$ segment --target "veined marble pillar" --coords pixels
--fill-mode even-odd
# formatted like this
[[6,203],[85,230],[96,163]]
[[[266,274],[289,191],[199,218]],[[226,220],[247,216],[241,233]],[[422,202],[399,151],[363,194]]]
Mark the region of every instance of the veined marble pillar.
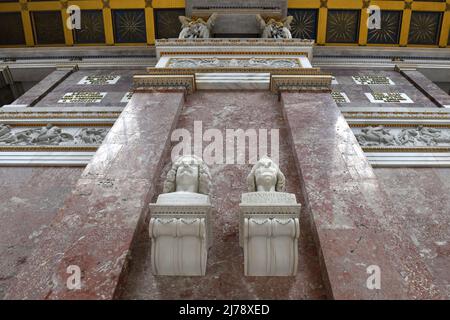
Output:
[[[350,128],[329,93],[281,92],[283,113],[290,132],[290,138],[300,177],[307,210],[311,217],[316,244],[321,260],[322,276],[329,292],[330,298],[341,299],[406,299],[412,295],[418,298],[438,298],[440,293],[433,285],[433,278],[408,235],[404,231],[380,185],[370,165]],[[381,270],[381,289],[372,289],[367,285],[373,265]],[[409,283],[402,277],[407,275],[415,280]]]
[[[64,205],[55,219],[42,237],[42,243],[30,256],[26,265],[20,272],[6,293],[6,299],[112,299],[120,295],[120,281],[126,274],[126,267],[137,230],[142,225],[150,200],[155,194],[154,186],[160,174],[166,154],[169,152],[170,134],[175,127],[184,102],[184,94],[180,92],[151,93],[135,92],[130,102],[117,120],[94,157],[84,171],[73,192],[66,200]],[[81,289],[72,291],[67,287],[68,269],[70,265],[79,267],[82,272]]]

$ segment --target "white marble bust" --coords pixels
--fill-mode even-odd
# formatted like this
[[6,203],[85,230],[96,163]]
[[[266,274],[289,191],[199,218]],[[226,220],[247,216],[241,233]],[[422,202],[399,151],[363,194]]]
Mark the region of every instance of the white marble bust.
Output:
[[276,163],[266,156],[263,156],[253,167],[250,173],[247,178],[248,190],[250,192],[283,192],[285,189],[285,177],[281,171]]
[[168,173],[164,185],[163,193],[158,197],[157,204],[190,204],[209,203],[209,195],[211,183],[211,177],[208,166],[199,157],[189,155],[179,157],[173,164],[172,167]]
[[242,194],[242,201],[240,205],[240,231],[239,236],[240,244],[244,251],[244,271],[246,276],[287,276],[296,274],[298,257],[299,215],[301,206],[297,203],[295,194],[285,192],[285,177],[276,163],[269,158],[264,156],[254,165],[247,179],[248,193]]
[[150,204],[151,214],[149,233],[152,240],[151,258],[152,262],[152,272],[156,275],[185,276],[193,276],[206,275],[207,252],[212,243],[211,211],[212,207],[209,195],[211,183],[211,178],[209,170],[205,163],[200,158],[188,155],[180,157],[174,161],[165,181],[163,193],[159,195],[156,204]]

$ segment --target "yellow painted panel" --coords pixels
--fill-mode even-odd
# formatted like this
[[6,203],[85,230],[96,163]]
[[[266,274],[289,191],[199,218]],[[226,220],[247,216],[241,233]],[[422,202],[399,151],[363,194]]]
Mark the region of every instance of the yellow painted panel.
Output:
[[87,10],[102,9],[103,7],[103,2],[101,1],[85,1],[79,0],[77,1],[69,1],[68,3],[69,7],[71,5],[76,5],[82,9]]
[[406,46],[408,42],[409,31],[412,13],[412,10],[408,9],[403,11],[403,17],[401,29],[400,38],[399,42],[400,46]]
[[328,4],[327,5],[329,9],[361,9],[362,7],[362,1],[348,0],[328,0]]
[[412,10],[419,11],[445,11],[446,5],[445,3],[429,2],[421,2],[413,1],[412,6]]
[[127,1],[119,0],[110,0],[110,8],[115,9],[121,9],[140,8],[144,8],[145,6],[145,1],[143,0],[125,0]]
[[185,1],[183,0],[153,0],[153,7],[156,8],[184,8],[185,6]]
[[327,21],[328,9],[326,8],[320,8],[319,10],[318,25],[317,44],[325,44],[326,40],[326,31]]
[[0,12],[17,12],[21,10],[21,8],[20,3],[2,3],[0,6]]
[[112,19],[111,9],[107,8],[104,8],[103,11],[104,26],[105,36],[105,40],[106,44],[111,45],[115,44],[114,43],[114,37]]
[[152,8],[145,8],[146,23],[147,43],[150,44],[154,44],[155,42],[155,38],[154,19],[154,12]]
[[367,11],[367,9],[362,9],[361,12],[360,24],[359,35],[359,39],[358,43],[361,45],[365,45],[367,44],[368,34],[368,23],[367,25],[369,15]]
[[26,45],[29,46],[34,46],[34,44],[33,29],[30,15],[28,11],[22,11],[21,13],[23,26],[24,30]]
[[[65,26],[65,19],[67,15],[62,8],[60,1],[27,2],[27,0],[20,0],[20,3],[0,3],[0,12],[21,12],[26,43],[29,47],[34,45],[32,26],[29,11],[61,11]],[[450,12],[446,11],[446,4],[450,4],[450,0],[445,3],[405,0],[412,3],[412,10],[417,11],[437,11],[444,12],[443,24],[440,35],[439,44],[441,47],[449,45],[448,43],[450,23]],[[112,9],[125,9],[138,8],[145,9],[146,17],[147,44],[154,44],[155,39],[154,14],[152,8],[145,8],[146,2],[145,0],[110,0],[110,5]],[[320,8],[320,0],[288,0],[288,8],[302,8],[306,9],[319,8],[317,44],[325,44],[326,40],[327,8]],[[111,45],[114,44],[113,28],[110,8],[103,8],[103,4],[102,0],[74,0],[68,2],[68,5],[77,5],[83,10],[103,9],[103,13],[106,43]],[[372,0],[370,4],[379,6],[383,10],[403,10],[403,17],[400,38],[400,45],[407,45],[410,21],[411,19],[411,10],[404,9],[405,1],[379,0]],[[327,4],[329,9],[361,9],[363,0],[328,0]],[[185,0],[153,0],[151,3],[153,8],[185,8]],[[367,41],[367,27],[364,22],[367,18],[367,12],[361,11],[361,22],[359,36],[359,45],[365,45]],[[64,33],[67,45],[73,45],[73,33],[65,27]],[[21,8],[21,3],[27,3],[28,11],[21,11]],[[341,46],[347,44],[331,44]]]
[[69,19],[69,15],[66,10],[67,9],[62,9],[61,11],[61,15],[63,27],[64,34],[65,40],[66,45],[69,45],[70,46],[74,44],[73,33],[67,26],[67,20]]
[[379,1],[375,0],[370,2],[371,5],[375,5],[379,6],[382,10],[403,10],[405,5],[404,6],[404,2],[400,1]]
[[442,25],[441,33],[440,37],[439,44],[440,47],[444,47],[450,45],[450,43],[448,43],[450,28],[450,11],[446,11],[444,14]]
[[52,11],[61,10],[61,3],[59,2],[28,2],[28,10],[31,11]]
[[319,8],[320,6],[320,0],[311,0],[307,1],[301,0],[288,0],[288,8],[308,8],[306,9],[315,8]]

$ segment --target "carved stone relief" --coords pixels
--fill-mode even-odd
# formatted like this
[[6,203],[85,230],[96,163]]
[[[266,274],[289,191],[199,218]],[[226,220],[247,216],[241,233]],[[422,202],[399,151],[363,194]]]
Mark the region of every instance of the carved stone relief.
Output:
[[297,59],[291,59],[287,58],[281,59],[268,59],[262,58],[240,59],[239,58],[233,59],[205,58],[198,59],[192,58],[173,58],[169,60],[167,67],[174,68],[210,68],[215,67],[219,68],[224,67],[232,67],[255,68],[298,68],[302,66]]
[[356,137],[361,146],[367,147],[374,146],[406,146],[411,147],[430,146],[450,146],[450,129],[436,129],[438,128],[420,126],[409,128],[390,128],[388,129],[383,126],[374,127],[370,126],[362,129],[357,128],[353,128]]
[[289,16],[281,21],[278,21],[272,18],[266,22],[260,15],[256,15],[257,22],[259,23],[261,31],[262,31],[261,38],[289,39],[292,39],[292,35],[290,31],[290,25],[293,21],[293,17]]
[[11,127],[10,125],[0,124],[0,146],[56,146],[87,145],[100,145],[105,137],[109,129],[105,128],[90,127],[82,128],[69,127],[63,129],[52,124],[41,127]]
[[188,18],[184,16],[180,16],[179,19],[182,25],[182,29],[179,35],[179,39],[184,39],[207,38],[211,38],[211,30],[217,17],[217,14],[212,14],[209,18],[207,22],[200,18],[195,20]]

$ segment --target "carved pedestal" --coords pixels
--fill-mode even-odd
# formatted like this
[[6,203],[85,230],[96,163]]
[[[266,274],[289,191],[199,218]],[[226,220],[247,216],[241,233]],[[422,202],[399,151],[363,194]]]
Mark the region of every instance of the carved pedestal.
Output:
[[151,257],[153,274],[158,275],[183,276],[200,276],[206,274],[207,253],[212,244],[212,231],[210,217],[212,207],[208,196],[197,194],[185,195],[173,197],[178,193],[160,195],[156,204],[150,204],[151,212],[151,217],[149,231],[152,242]]
[[301,205],[297,203],[294,194],[279,192],[251,192],[242,195],[242,202],[240,205],[240,229],[239,238],[241,247],[244,249],[244,270],[246,276],[292,276],[296,274],[298,262],[298,240],[300,231],[299,224],[299,217]]

